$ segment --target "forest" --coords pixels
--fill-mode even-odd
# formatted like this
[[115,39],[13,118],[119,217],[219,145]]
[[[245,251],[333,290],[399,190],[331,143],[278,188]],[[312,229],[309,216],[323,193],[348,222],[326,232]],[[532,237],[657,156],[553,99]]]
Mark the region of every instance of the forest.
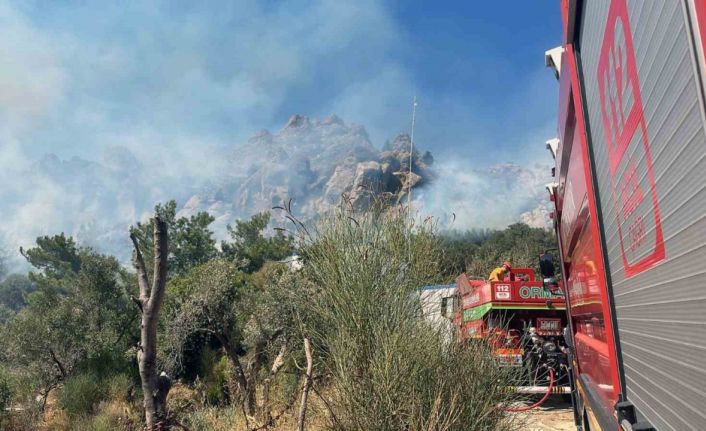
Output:
[[432,219],[410,221],[404,211],[372,209],[361,214],[343,206],[313,223],[301,223],[286,206],[272,209],[288,221],[285,226],[273,226],[271,213],[263,212],[228,227],[229,240],[217,241],[209,227],[215,219],[204,211],[188,218],[176,216],[176,201],[156,205],[152,220],[134,224],[125,234],[134,246],[132,267],[82,244],[62,233],[37,238],[33,246],[19,251],[33,269],[27,274],[11,273],[3,266],[0,296],[0,426],[3,430],[135,430],[146,429],[227,430],[305,429],[316,430],[513,430],[521,426],[496,407],[514,396],[502,389],[513,376],[495,365],[485,345],[462,347],[448,340],[448,333],[420,318],[420,305],[414,294],[427,284],[450,283],[461,272],[483,277],[505,259],[517,266],[536,266],[540,252],[556,247],[553,233],[517,223],[502,230],[453,231],[440,229]]

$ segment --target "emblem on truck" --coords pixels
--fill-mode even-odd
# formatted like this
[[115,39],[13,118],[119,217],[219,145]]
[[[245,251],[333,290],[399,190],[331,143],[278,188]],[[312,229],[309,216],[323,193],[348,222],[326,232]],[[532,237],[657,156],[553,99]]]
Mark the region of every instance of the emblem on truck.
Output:
[[611,4],[606,25],[603,43],[597,68],[597,76],[601,105],[601,114],[607,150],[612,189],[612,199],[615,209],[625,275],[631,277],[648,269],[664,259],[665,253],[661,219],[659,211],[647,131],[644,115],[632,38],[625,0],[613,0]]
[[509,300],[511,299],[511,295],[510,286],[509,284],[496,284],[495,287],[495,299],[498,300]]

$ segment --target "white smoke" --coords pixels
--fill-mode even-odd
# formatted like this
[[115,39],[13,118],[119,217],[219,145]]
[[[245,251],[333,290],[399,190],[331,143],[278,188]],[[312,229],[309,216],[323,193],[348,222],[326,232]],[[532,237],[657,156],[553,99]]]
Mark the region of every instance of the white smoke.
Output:
[[[471,168],[468,161],[459,159],[451,160],[446,159],[435,162],[435,168],[438,178],[431,184],[413,193],[413,209],[422,216],[433,215],[443,229],[503,228],[512,223],[530,221],[524,214],[545,206],[546,197],[544,187],[550,178],[550,166],[536,165],[527,166],[510,163],[493,165],[486,168]],[[539,215],[531,223],[537,227],[546,227]]]
[[[194,9],[194,13],[175,14],[169,3],[145,1],[126,7],[102,3],[62,6],[50,2],[40,9],[41,19],[32,20],[32,4],[0,2],[0,248],[8,249],[19,263],[18,246],[30,247],[37,236],[64,232],[102,251],[128,255],[127,226],[147,218],[155,203],[174,198],[182,205],[198,189],[233,173],[225,167],[226,154],[258,129],[278,127],[294,111],[321,116],[336,112],[348,120],[367,126],[375,146],[408,124],[415,77],[401,55],[411,48],[390,7],[379,1],[335,2],[329,0],[278,2],[241,1]],[[415,208],[451,220],[456,213],[455,228],[506,225],[533,208],[535,179],[531,174],[519,181],[492,170],[470,170],[465,160],[437,162],[438,181],[415,194]],[[427,97],[420,91],[421,137],[426,133],[433,153],[452,143],[449,134],[465,139],[468,112],[462,109],[466,101],[453,103],[441,97]],[[439,120],[435,130],[447,130],[447,136],[430,132],[432,119]],[[437,102],[436,116],[423,111],[432,100]]]

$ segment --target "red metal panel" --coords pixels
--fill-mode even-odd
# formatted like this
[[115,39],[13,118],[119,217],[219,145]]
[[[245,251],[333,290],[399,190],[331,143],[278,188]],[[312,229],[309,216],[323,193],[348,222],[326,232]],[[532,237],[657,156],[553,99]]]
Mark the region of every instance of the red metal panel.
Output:
[[561,292],[554,294],[544,287],[542,281],[526,281],[518,280],[512,281],[492,282],[480,280],[469,280],[465,274],[461,274],[457,279],[457,291],[460,296],[462,311],[471,308],[493,301],[497,305],[505,306],[516,305],[531,307],[537,305],[545,306],[549,299],[555,307],[564,307],[564,300]]
[[567,139],[572,139],[570,156],[565,154],[558,163],[564,182],[561,192],[564,203],[560,220],[559,237],[562,243],[563,259],[568,270],[567,290],[570,296],[572,324],[575,334],[575,340],[580,373],[587,377],[600,397],[602,403],[591,408],[604,410],[607,417],[613,417],[613,407],[618,400],[620,389],[619,372],[610,311],[597,216],[597,210],[591,175],[583,111],[579,96],[580,92],[577,68],[572,45],[567,43],[565,55],[566,61],[562,68],[562,78],[571,80],[569,94],[562,94],[562,99],[571,101],[560,115],[565,116],[565,124],[561,125],[564,129],[562,146],[568,147]]

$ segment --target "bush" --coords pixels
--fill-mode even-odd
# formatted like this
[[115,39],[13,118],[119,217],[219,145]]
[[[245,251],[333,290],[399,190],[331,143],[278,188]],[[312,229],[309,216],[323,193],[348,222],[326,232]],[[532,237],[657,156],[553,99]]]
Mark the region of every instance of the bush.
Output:
[[230,366],[226,357],[221,355],[216,351],[206,347],[202,353],[200,368],[200,373],[203,377],[200,381],[200,391],[203,397],[203,403],[210,405],[225,405],[229,398],[229,382]]
[[6,408],[10,406],[12,400],[13,394],[13,390],[11,381],[6,371],[0,368],[0,417],[4,414]]
[[77,417],[71,421],[70,430],[73,431],[129,431],[141,429],[142,425],[142,418],[140,413],[124,402],[116,401],[100,402],[94,415]]
[[305,330],[312,338],[319,357],[315,374],[331,376],[330,404],[334,414],[329,428],[337,430],[401,430],[420,431],[431,430],[458,431],[503,430],[514,428],[497,406],[512,397],[505,389],[513,378],[510,371],[497,366],[487,346],[482,343],[464,347],[448,339],[448,333],[422,318],[418,292],[420,287],[439,276],[439,241],[431,221],[415,226],[410,233],[404,214],[370,213],[357,216],[343,210],[321,222],[313,235],[304,234],[302,281],[292,299],[298,298]]
[[114,376],[109,379],[107,384],[108,390],[108,395],[111,400],[124,401],[128,401],[130,392],[133,387],[134,383],[132,379],[129,375],[121,373]]
[[108,391],[104,386],[103,381],[94,374],[90,373],[85,373],[74,376],[67,380],[59,394],[59,405],[72,417],[91,414],[99,402],[106,398]]
[[183,424],[194,430],[211,431],[228,431],[236,429],[245,429],[245,422],[240,412],[240,408],[235,406],[225,407],[226,408],[206,407],[190,413],[183,418]]

